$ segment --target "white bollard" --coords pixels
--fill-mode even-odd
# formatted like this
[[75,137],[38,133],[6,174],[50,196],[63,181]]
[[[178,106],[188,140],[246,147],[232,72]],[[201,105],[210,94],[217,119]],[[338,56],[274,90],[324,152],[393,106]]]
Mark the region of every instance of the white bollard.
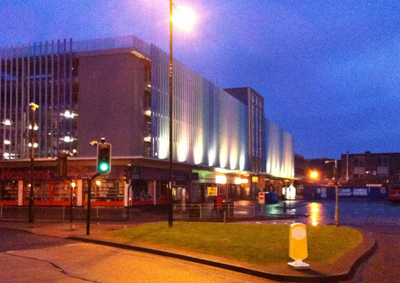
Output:
[[290,225],[289,249],[289,255],[295,262],[288,262],[288,266],[295,269],[310,269],[310,264],[303,262],[303,259],[306,259],[308,256],[307,242],[306,227],[304,224],[299,223],[295,223]]

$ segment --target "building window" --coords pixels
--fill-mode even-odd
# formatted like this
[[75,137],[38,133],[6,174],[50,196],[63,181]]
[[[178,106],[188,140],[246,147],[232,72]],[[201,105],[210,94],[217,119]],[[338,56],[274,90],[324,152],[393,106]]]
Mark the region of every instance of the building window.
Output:
[[0,201],[18,201],[18,183],[16,182],[1,182],[0,185]]
[[[44,182],[42,183],[35,183],[33,191],[34,195],[34,200],[37,201],[50,201],[50,186],[49,182]],[[30,191],[30,185],[27,183],[25,183],[24,190],[24,199],[25,201],[29,201]]]
[[149,182],[145,180],[134,180],[132,183],[132,189],[133,197],[133,201],[147,201],[152,200],[152,195],[151,186],[149,186]]
[[56,201],[70,201],[71,188],[69,183],[65,182],[53,182],[53,200]]
[[92,189],[92,200],[95,201],[105,202],[118,201],[123,201],[124,199],[124,181],[108,181],[103,179],[101,180],[97,180],[95,184]]

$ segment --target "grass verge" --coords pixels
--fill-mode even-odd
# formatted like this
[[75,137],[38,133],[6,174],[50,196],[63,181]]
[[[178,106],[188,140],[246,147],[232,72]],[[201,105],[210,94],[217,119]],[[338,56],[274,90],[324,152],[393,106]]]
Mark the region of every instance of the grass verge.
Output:
[[[131,228],[110,232],[100,237],[105,240],[134,245],[154,245],[158,247],[163,247],[221,257],[256,264],[286,261],[291,261],[288,256],[289,244],[289,225],[230,224],[216,223],[176,222],[171,229],[167,223],[155,223],[139,225]],[[306,262],[324,263],[331,264],[360,244],[362,240],[362,234],[357,230],[345,227],[325,226],[307,226],[308,257]]]

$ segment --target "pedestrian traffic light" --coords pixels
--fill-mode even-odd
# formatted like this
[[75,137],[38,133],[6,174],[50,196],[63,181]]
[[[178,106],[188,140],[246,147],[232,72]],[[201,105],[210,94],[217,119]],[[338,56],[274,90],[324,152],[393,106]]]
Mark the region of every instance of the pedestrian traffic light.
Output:
[[111,144],[107,143],[101,143],[97,144],[97,172],[100,173],[109,173],[111,170]]
[[124,171],[125,183],[129,184],[131,183],[132,175],[132,168],[130,164],[124,169]]

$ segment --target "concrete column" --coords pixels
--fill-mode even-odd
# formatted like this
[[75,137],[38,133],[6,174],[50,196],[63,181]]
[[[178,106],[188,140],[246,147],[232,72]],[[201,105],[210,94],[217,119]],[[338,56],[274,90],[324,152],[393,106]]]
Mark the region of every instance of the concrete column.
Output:
[[125,207],[129,206],[129,184],[125,182],[124,183],[124,205]]
[[157,203],[157,181],[153,181],[153,204],[156,205]]
[[19,180],[18,183],[18,205],[21,206],[23,205],[23,199],[24,197],[23,192],[24,184],[22,180]]
[[76,181],[77,187],[76,185],[77,189],[77,206],[82,206],[83,196],[83,182],[82,180],[78,180]]

